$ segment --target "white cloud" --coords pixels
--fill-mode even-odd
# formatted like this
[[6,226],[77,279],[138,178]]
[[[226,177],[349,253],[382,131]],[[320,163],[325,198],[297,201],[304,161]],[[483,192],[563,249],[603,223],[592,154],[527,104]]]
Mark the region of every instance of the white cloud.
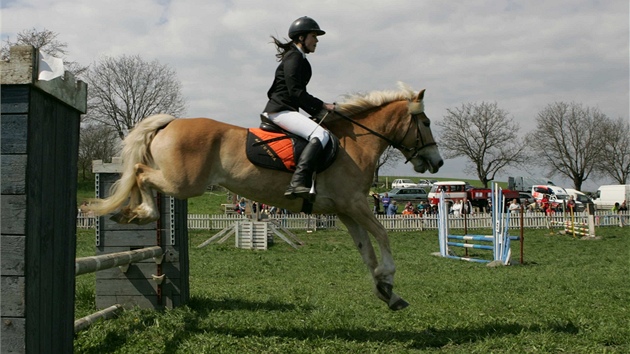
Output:
[[[446,109],[466,102],[495,101],[521,123],[521,133],[525,134],[535,128],[535,114],[547,104],[557,101],[573,101],[598,108],[611,117],[629,117],[629,68],[628,0],[594,1],[590,0],[532,1],[525,2],[490,0],[468,2],[400,0],[300,1],[241,1],[159,0],[88,2],[75,0],[3,2],[2,9],[2,38],[28,28],[48,29],[59,33],[59,39],[68,43],[71,60],[87,65],[104,55],[138,54],[148,60],[157,59],[174,67],[181,81],[191,116],[209,116],[241,125],[255,125],[266,101],[265,96],[276,66],[274,46],[270,42],[270,34],[285,39],[289,23],[305,14],[316,19],[327,34],[322,37],[316,53],[309,56],[315,72],[308,90],[325,101],[333,101],[343,93],[394,88],[398,80],[405,81],[417,89],[426,88],[426,111],[433,120],[440,120]],[[450,171],[448,160],[444,171]]]

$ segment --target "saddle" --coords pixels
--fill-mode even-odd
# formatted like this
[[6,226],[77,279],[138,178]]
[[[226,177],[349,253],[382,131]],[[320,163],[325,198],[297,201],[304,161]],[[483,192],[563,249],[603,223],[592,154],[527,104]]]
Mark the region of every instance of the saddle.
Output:
[[[277,126],[265,116],[261,115],[261,123],[259,128],[249,128],[247,133],[246,154],[249,161],[255,165],[262,167],[291,173],[295,171],[297,162],[308,141]],[[324,149],[321,161],[317,165],[316,170],[318,173],[327,169],[334,161],[339,148],[339,139],[330,133],[330,140]]]

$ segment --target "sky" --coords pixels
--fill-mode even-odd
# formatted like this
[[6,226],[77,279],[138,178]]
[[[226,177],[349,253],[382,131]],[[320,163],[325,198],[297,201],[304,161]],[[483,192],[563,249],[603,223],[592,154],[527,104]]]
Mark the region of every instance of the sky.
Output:
[[[187,101],[186,117],[208,117],[243,126],[257,126],[277,64],[271,35],[284,39],[293,20],[305,15],[314,18],[327,33],[321,37],[316,52],[308,56],[314,72],[308,87],[310,93],[327,102],[333,102],[350,93],[396,89],[400,80],[417,90],[425,89],[425,112],[434,123],[444,118],[447,108],[456,108],[465,103],[495,102],[520,126],[519,135],[524,136],[535,129],[537,113],[553,102],[574,102],[597,108],[609,117],[629,119],[629,0],[540,0],[518,1],[480,0],[468,1],[414,0],[303,0],[299,1],[133,0],[84,1],[78,0],[2,0],[0,18],[3,43],[7,38],[15,40],[17,33],[30,28],[45,29],[58,33],[57,40],[68,44],[67,60],[89,65],[106,56],[139,55],[146,61],[156,60],[173,68],[182,85],[182,93]],[[435,177],[476,178],[463,172],[463,160],[448,160]],[[380,174],[415,176],[419,179],[433,176],[416,174],[410,165],[398,164]],[[506,181],[508,175],[543,177],[542,166],[525,171],[511,170],[496,179]],[[612,180],[596,179],[585,182],[588,191]]]

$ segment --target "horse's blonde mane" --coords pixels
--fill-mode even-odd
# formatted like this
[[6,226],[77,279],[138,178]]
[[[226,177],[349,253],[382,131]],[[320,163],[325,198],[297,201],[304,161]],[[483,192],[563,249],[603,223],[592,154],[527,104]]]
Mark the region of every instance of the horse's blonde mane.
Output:
[[[348,115],[353,115],[391,102],[403,100],[412,100],[417,93],[412,90],[411,87],[404,83],[398,82],[399,90],[395,91],[390,90],[380,91],[374,91],[367,93],[361,93],[344,95],[342,102],[337,103],[337,110],[342,113]],[[415,110],[423,111],[422,103],[420,103],[420,107],[410,107],[410,110]]]

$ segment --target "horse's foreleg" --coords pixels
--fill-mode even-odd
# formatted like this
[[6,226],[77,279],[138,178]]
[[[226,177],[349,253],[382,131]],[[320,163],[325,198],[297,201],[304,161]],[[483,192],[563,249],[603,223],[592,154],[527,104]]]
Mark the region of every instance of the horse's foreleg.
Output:
[[[394,281],[395,267],[390,249],[387,233],[384,228],[373,215],[366,205],[365,211],[362,215],[352,216],[345,215],[339,216],[341,220],[346,225],[362,255],[364,261],[370,269],[373,277],[375,286],[374,291],[376,296],[388,304],[389,308],[393,310],[399,310],[408,306],[408,303],[399,296],[393,292],[393,285]],[[366,231],[370,232],[378,242],[381,255],[381,262],[379,266],[374,250]]]
[[368,268],[372,276],[374,277],[378,262],[375,251],[366,231],[351,218],[345,215],[338,215],[339,218],[346,226],[364,262]]
[[397,294],[393,292],[394,276],[396,269],[391,252],[388,235],[385,229],[371,213],[373,221],[367,223],[366,227],[375,238],[379,246],[381,257],[381,264],[376,268],[374,276],[377,296],[387,303],[391,310],[398,310],[406,308],[409,304]]

